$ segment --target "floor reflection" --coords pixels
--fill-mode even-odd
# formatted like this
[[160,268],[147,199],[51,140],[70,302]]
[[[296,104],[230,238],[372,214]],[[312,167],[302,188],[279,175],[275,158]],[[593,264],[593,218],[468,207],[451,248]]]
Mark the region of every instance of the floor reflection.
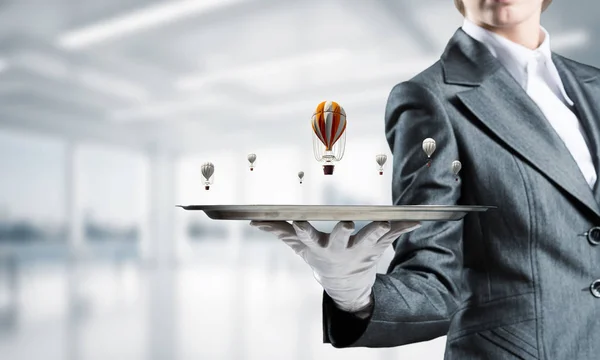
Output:
[[86,359],[166,360],[209,359],[237,360],[302,359],[442,359],[445,339],[393,349],[336,349],[322,343],[321,312],[321,290],[304,262],[283,244],[275,244],[271,241],[258,240],[242,244],[235,258],[227,253],[231,242],[217,241],[198,244],[195,249],[198,256],[166,267],[150,262],[129,261],[111,262],[88,261],[77,264],[53,263],[6,266],[4,260],[0,278],[0,353],[4,359],[18,360],[43,359]]

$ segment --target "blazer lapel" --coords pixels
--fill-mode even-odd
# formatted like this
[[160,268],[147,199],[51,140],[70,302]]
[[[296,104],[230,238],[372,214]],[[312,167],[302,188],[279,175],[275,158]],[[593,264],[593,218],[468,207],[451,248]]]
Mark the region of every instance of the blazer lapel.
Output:
[[486,128],[505,146],[553,182],[557,187],[570,195],[600,218],[600,207],[574,159],[558,135],[546,119],[540,109],[484,45],[476,41],[459,29],[449,44],[441,60],[446,82],[470,86],[470,89],[457,94],[458,100],[473,114],[471,118],[476,120]]
[[[574,110],[578,117],[585,132],[597,175],[600,176],[600,108],[596,99],[600,99],[600,80],[596,72],[592,73],[585,71],[585,67],[580,67],[580,65],[553,53],[552,55],[553,61],[558,71],[568,96],[574,101]],[[593,187],[593,192],[596,200],[600,205],[600,179],[599,177]],[[571,67],[566,64],[569,63]]]

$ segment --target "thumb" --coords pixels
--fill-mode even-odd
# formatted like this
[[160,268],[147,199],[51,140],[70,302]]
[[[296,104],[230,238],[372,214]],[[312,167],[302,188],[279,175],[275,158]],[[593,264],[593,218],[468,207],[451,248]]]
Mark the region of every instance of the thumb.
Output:
[[250,222],[250,226],[266,232],[271,233],[278,236],[290,236],[295,235],[295,231],[291,224],[285,221],[256,221],[254,220]]
[[301,254],[306,248],[306,247],[296,234],[296,232],[290,223],[283,221],[251,221],[250,226],[254,227],[260,230],[276,235],[279,240],[280,240],[290,247],[297,254]]

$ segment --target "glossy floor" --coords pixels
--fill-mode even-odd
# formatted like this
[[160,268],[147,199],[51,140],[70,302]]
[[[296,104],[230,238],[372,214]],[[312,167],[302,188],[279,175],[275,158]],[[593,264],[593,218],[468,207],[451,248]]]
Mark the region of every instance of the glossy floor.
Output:
[[337,349],[322,343],[321,312],[321,290],[303,261],[282,244],[263,241],[243,245],[233,253],[230,246],[217,241],[198,244],[195,249],[200,256],[179,263],[159,264],[151,261],[141,262],[87,262],[75,267],[63,263],[26,265],[13,268],[12,274],[3,269],[0,296],[0,353],[4,359],[19,360],[46,359],[90,360],[94,359],[153,360],[221,359],[225,360],[316,359],[443,359],[444,338],[403,347],[386,349]]

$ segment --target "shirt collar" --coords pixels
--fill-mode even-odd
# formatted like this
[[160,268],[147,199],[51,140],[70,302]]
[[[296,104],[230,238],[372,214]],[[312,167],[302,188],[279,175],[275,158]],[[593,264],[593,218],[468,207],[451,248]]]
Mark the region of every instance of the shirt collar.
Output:
[[484,44],[489,50],[504,66],[523,87],[526,82],[527,76],[526,68],[529,62],[537,56],[541,56],[556,85],[567,102],[572,105],[572,102],[566,93],[557,70],[552,61],[550,43],[550,36],[545,28],[541,27],[540,28],[544,38],[538,49],[533,50],[509,40],[497,34],[477,25],[465,17],[462,28],[467,34],[476,40]]
[[[549,34],[542,26],[541,28],[544,38],[543,42],[537,49],[533,50],[509,40],[497,34],[479,26],[465,17],[462,28],[467,34],[486,45],[495,57],[506,57],[502,55],[507,55],[511,57],[513,61],[517,62],[519,66],[525,68],[529,60],[539,53],[543,56],[546,61],[551,60],[551,54],[549,42]],[[506,60],[501,58],[501,61]]]

